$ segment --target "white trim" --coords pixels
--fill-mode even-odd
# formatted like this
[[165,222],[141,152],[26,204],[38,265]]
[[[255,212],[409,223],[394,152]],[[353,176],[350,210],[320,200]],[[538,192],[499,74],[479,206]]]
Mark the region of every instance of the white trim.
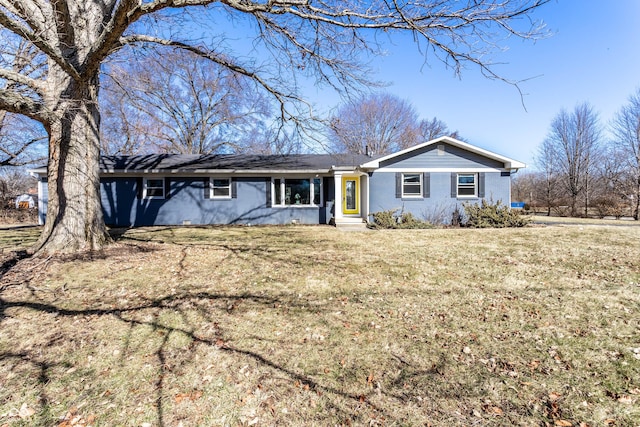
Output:
[[453,172],[462,173],[479,173],[483,172],[494,173],[504,172],[504,170],[491,168],[381,168],[377,170],[376,169],[375,173],[399,173],[397,172],[406,173],[422,173],[426,172],[433,173],[449,173]]
[[[301,176],[271,176],[271,208],[294,208],[298,209],[303,208],[316,208],[324,206],[323,193],[324,193],[323,188],[324,185],[322,176],[311,176],[307,175]],[[310,181],[309,189],[310,193],[309,198],[311,203],[307,204],[284,204],[285,190],[285,181],[288,179],[305,179]],[[315,185],[314,180],[319,180],[319,197],[320,199],[318,204],[312,203],[315,195]],[[281,200],[276,202],[275,195],[276,197],[275,184],[275,180],[280,179],[280,190]]]
[[[464,199],[466,198],[477,199],[479,192],[479,177],[477,173],[466,173],[458,173],[456,177],[456,198],[460,199],[460,198]],[[467,194],[469,195],[462,195],[459,193],[460,187],[460,175],[473,176],[474,178],[473,187],[474,185],[474,195]],[[470,185],[467,184],[465,188],[470,188]]]
[[[227,200],[232,198],[232,193],[233,189],[232,178],[227,176],[209,176],[209,199],[223,199]],[[214,180],[228,180],[228,186],[229,194],[225,196],[216,196],[214,193]],[[226,188],[224,187],[217,187],[220,188]]]
[[[145,199],[156,199],[161,200],[166,198],[167,191],[165,183],[165,177],[153,176],[155,177],[146,178],[148,177],[143,177],[143,189],[142,198]],[[162,186],[163,194],[160,198],[160,196],[148,196],[147,193],[147,182],[150,180],[158,180],[162,182]],[[155,188],[160,188],[158,187],[152,187]]]
[[[414,172],[403,172],[401,175],[402,182],[401,183],[401,199],[410,199],[414,198],[416,199],[420,199],[424,198],[423,193],[424,195],[424,189],[423,174]],[[417,175],[419,178],[419,192],[414,194],[405,194],[404,189],[405,191],[405,175]]]
[[380,163],[385,161],[435,144],[436,145],[443,142],[457,147],[483,156],[504,163],[505,169],[513,169],[524,168],[527,166],[523,163],[464,142],[447,136],[443,136],[406,149],[371,161],[360,166],[363,168],[380,168]]

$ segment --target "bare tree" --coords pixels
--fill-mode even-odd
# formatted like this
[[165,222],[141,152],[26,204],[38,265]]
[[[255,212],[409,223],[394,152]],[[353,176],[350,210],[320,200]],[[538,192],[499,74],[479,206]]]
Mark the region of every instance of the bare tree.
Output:
[[631,200],[632,206],[632,215],[635,220],[639,220],[640,202],[640,88],[629,99],[628,103],[617,113],[612,124],[614,136],[612,149],[615,159],[617,160],[616,165],[619,168],[615,174],[614,187],[626,198]]
[[559,196],[559,192],[558,185],[560,173],[560,168],[556,154],[556,147],[554,147],[550,139],[546,139],[539,147],[535,158],[535,162],[541,172],[541,178],[536,186],[536,198],[542,202],[547,209],[547,216],[550,216],[552,208],[556,206]]
[[580,195],[584,198],[585,215],[586,215],[589,202],[590,186],[596,172],[595,168],[601,144],[601,129],[597,114],[589,104],[585,103],[576,106],[572,114],[563,109],[554,119],[548,135],[541,147],[539,160],[549,177],[551,173],[557,173],[559,182],[570,201],[570,212],[571,216],[577,216],[577,206]]
[[109,93],[108,99],[114,105],[102,110],[116,112],[110,119],[110,143],[129,148],[134,141],[145,141],[147,150],[169,153],[190,154],[205,154],[225,152],[241,152],[249,134],[273,117],[269,100],[255,85],[251,79],[234,73],[227,68],[188,52],[168,51],[158,55],[148,52],[142,58],[108,67],[109,76],[103,86],[103,92]]
[[[46,133],[41,124],[24,116],[0,110],[0,166],[23,166],[46,160]],[[0,47],[0,68],[8,69],[15,73],[22,73],[33,78],[39,78],[43,65],[36,49],[30,44],[21,39],[13,43],[8,43]],[[19,82],[4,79],[0,81],[0,88],[19,92],[24,91]]]
[[411,103],[394,95],[387,93],[377,93],[355,99],[340,107],[330,120],[331,137],[335,151],[348,153],[378,155],[393,152],[416,144],[418,140],[418,118],[417,113]]
[[46,160],[46,133],[40,124],[22,116],[6,112],[7,111],[0,111],[0,167],[11,166],[21,166],[32,165]]
[[[46,58],[46,68],[40,79],[5,67],[0,68],[0,78],[18,84],[20,89],[0,89],[0,110],[24,115],[43,124],[49,137],[48,182],[48,215],[42,235],[36,247],[42,252],[101,248],[109,239],[102,214],[99,190],[100,118],[98,105],[99,71],[108,58],[137,50],[142,46],[156,45],[189,51],[253,80],[280,105],[280,119],[302,127],[311,110],[300,95],[296,79],[313,78],[317,82],[345,92],[368,82],[369,70],[363,66],[367,58],[384,52],[379,41],[398,33],[411,34],[421,47],[459,72],[465,64],[475,64],[489,78],[500,78],[486,58],[509,36],[534,39],[544,35],[539,25],[531,20],[531,13],[549,0],[500,0],[412,2],[383,2],[288,0],[251,1],[246,0],[0,0],[0,40],[25,40]],[[234,49],[231,40],[240,36],[251,39],[253,56]],[[238,34],[217,33],[215,23],[224,19],[236,21]],[[188,40],[197,24],[198,40]]]
[[426,119],[422,119],[418,124],[418,133],[420,142],[428,141],[443,136],[449,136],[459,140],[465,140],[459,135],[458,131],[450,131],[446,123],[435,117],[430,120]]

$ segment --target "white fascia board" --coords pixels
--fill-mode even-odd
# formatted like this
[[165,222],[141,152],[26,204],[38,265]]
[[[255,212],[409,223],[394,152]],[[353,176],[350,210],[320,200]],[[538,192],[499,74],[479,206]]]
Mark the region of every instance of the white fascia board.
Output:
[[33,176],[35,175],[46,176],[47,174],[47,168],[45,167],[39,167],[41,168],[29,169],[26,171]]
[[505,169],[487,168],[483,168],[479,167],[473,168],[388,168],[386,167],[375,170],[376,173],[394,173],[398,172],[411,173],[419,173],[423,172],[438,173],[448,173],[452,172],[465,173],[492,172],[501,172]]
[[382,162],[422,148],[440,143],[446,143],[457,147],[504,163],[506,169],[517,169],[527,167],[524,163],[511,159],[481,148],[447,136],[443,136],[400,151],[374,160],[361,165],[362,168],[379,168],[380,163]]

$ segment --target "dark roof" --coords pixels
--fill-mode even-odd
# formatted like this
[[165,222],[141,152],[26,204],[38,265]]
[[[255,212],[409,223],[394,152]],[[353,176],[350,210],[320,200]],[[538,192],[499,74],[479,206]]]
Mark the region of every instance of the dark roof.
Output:
[[110,171],[174,171],[191,172],[209,170],[220,170],[237,172],[268,171],[274,170],[285,171],[328,171],[332,168],[349,167],[354,167],[372,160],[372,158],[364,155],[342,154],[303,154],[281,155],[252,155],[230,154],[192,155],[168,154],[152,154],[148,155],[122,156],[101,156],[100,169],[105,172]]

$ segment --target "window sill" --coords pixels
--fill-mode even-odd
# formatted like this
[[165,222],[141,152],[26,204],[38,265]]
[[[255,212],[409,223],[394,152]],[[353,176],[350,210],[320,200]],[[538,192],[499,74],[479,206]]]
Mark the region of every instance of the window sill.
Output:
[[298,209],[311,208],[321,208],[325,206],[321,205],[273,205],[270,207],[275,208],[283,209],[290,208]]

